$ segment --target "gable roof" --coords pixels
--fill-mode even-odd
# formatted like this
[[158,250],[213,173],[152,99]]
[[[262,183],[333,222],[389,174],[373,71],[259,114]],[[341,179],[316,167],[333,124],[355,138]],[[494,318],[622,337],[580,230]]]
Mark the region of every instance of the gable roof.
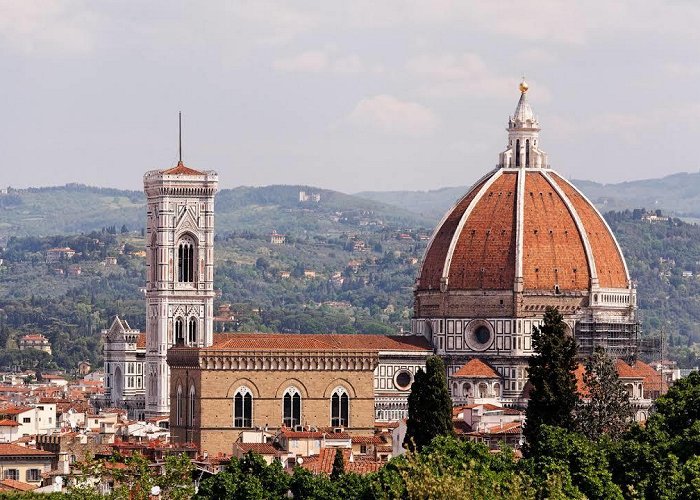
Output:
[[55,455],[47,451],[40,450],[10,443],[0,443],[0,457],[15,456],[33,456],[52,457]]
[[461,367],[461,368],[451,376],[454,378],[484,378],[491,379],[496,378],[500,379],[500,376],[496,370],[486,363],[478,358],[474,358]]
[[0,490],[4,490],[29,491],[36,489],[38,486],[11,479],[3,479],[0,483]]

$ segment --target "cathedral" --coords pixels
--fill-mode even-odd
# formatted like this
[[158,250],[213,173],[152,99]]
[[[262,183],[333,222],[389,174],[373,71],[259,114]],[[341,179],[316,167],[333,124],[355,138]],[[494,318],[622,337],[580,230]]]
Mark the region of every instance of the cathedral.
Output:
[[[541,323],[545,308],[553,305],[564,315],[569,334],[575,337],[584,356],[600,345],[617,357],[634,357],[637,343],[636,296],[621,249],[602,216],[579,190],[552,169],[539,143],[540,125],[527,99],[528,86],[523,80],[515,112],[508,120],[506,150],[499,154],[497,166],[477,181],[443,218],[428,245],[414,291],[415,304],[411,335],[269,334],[249,333],[213,334],[214,202],[218,178],[215,172],[194,170],[179,162],[175,168],[148,172],[143,179],[147,198],[147,240],[146,333],[135,332],[118,319],[105,334],[105,362],[109,403],[140,407],[146,416],[169,414],[172,440],[195,443],[208,453],[231,452],[231,445],[247,431],[290,429],[340,429],[351,434],[371,432],[377,422],[397,421],[407,416],[407,400],[414,375],[434,352],[444,358],[451,392],[455,404],[482,402],[521,407],[527,403],[527,364],[532,352],[531,329]],[[135,388],[124,384],[130,360],[138,358]]]

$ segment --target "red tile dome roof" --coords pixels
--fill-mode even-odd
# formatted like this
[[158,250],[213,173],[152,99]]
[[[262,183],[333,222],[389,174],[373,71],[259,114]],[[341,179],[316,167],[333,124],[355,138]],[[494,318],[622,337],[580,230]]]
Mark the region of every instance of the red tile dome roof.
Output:
[[587,291],[596,283],[601,288],[629,288],[629,276],[623,255],[611,231],[598,211],[573,185],[548,168],[502,168],[493,171],[473,186],[446,215],[436,230],[425,255],[418,285],[418,290],[448,290],[514,290],[520,281],[523,291]]

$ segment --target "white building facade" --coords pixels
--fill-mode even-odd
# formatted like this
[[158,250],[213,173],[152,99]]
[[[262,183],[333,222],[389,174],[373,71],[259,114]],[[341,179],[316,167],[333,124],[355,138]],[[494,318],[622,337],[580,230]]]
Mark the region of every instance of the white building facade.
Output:
[[166,360],[167,350],[175,344],[203,347],[213,345],[214,214],[214,198],[218,185],[218,175],[212,171],[203,172],[186,167],[181,160],[175,168],[151,171],[144,175],[144,188],[147,198],[147,275],[146,298],[147,306],[146,333],[145,399],[147,416],[164,415],[169,413],[169,370]]

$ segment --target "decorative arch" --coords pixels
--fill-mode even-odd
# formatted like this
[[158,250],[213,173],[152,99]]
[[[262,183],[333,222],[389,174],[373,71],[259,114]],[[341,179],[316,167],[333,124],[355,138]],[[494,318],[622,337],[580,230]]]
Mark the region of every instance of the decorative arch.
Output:
[[185,323],[184,318],[180,317],[176,317],[174,324],[174,344],[184,344],[185,340]]
[[183,393],[181,384],[178,383],[176,397],[176,425],[182,425],[183,421]]
[[286,390],[291,387],[295,387],[300,393],[302,398],[308,398],[308,391],[306,387],[299,379],[295,378],[289,378],[279,385],[275,392],[275,398],[281,398]]
[[294,386],[288,386],[282,397],[282,421],[284,426],[291,428],[302,424],[302,397],[300,391]]
[[357,395],[353,385],[347,380],[342,378],[337,378],[328,385],[324,391],[323,396],[325,398],[330,398],[333,392],[339,387],[344,388],[347,392],[349,397],[356,399]]
[[195,345],[197,342],[197,318],[193,316],[189,318],[188,323],[187,329],[188,333],[188,341],[189,345]]
[[347,391],[344,386],[338,386],[332,391],[331,400],[331,417],[330,421],[332,427],[345,427],[349,426],[349,413],[350,398]]
[[194,418],[196,407],[196,391],[194,385],[191,385],[189,391],[188,402],[187,423],[190,428],[194,425]]
[[244,386],[248,388],[251,392],[254,398],[260,398],[260,392],[257,386],[251,379],[247,378],[239,378],[234,381],[229,387],[226,392],[226,398],[233,398],[236,392],[240,387]]

